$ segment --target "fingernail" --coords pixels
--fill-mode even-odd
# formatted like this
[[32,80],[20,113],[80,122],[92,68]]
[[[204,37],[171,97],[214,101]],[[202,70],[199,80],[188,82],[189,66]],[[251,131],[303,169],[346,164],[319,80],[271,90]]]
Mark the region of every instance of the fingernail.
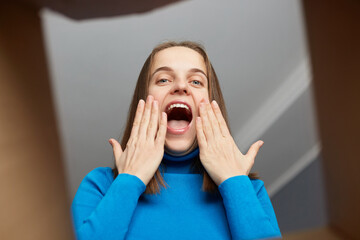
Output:
[[156,106],[157,108],[158,104],[157,100],[154,100],[153,105],[155,108]]
[[214,100],[213,99],[212,103],[214,107],[218,107],[218,105],[216,101]]
[[108,141],[111,146],[112,146],[112,140],[110,138]]
[[263,141],[259,141],[259,143],[258,143],[260,147],[265,143]]

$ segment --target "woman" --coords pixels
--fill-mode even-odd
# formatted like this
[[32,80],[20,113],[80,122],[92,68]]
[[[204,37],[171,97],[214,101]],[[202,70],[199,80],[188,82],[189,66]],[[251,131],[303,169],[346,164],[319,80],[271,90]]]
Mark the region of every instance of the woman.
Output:
[[216,74],[203,48],[198,44],[191,42],[167,42],[157,46],[147,59],[140,73],[130,108],[126,128],[120,145],[115,139],[110,139],[115,159],[115,168],[98,168],[89,173],[82,182],[76,194],[72,206],[76,234],[79,239],[255,239],[281,236],[272,206],[262,181],[255,179],[254,174],[249,173],[257,153],[263,142],[259,141],[253,144],[245,156],[237,148],[228,128],[225,106]]

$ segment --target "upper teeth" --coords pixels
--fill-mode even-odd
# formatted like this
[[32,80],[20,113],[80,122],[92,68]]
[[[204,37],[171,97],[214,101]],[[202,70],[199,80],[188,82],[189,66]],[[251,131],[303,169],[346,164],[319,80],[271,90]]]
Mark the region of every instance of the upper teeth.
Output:
[[175,107],[180,108],[184,108],[188,110],[189,110],[189,107],[188,106],[184,104],[178,104],[180,103],[176,104],[173,104],[169,106],[168,110],[169,110]]

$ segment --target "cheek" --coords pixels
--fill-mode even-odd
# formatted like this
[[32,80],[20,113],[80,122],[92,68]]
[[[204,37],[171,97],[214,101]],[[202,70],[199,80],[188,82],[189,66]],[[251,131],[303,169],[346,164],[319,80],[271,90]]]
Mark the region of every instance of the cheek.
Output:
[[163,101],[163,97],[161,91],[160,91],[156,89],[150,88],[148,92],[148,94],[153,96],[155,100],[157,100],[159,103]]
[[161,114],[161,113],[164,108],[164,106],[165,94],[161,92],[155,91],[150,91],[149,89],[149,95],[151,95],[155,98],[153,99],[158,101],[159,113],[160,116]]
[[164,96],[163,98],[163,96],[151,95],[155,98],[153,99],[158,101],[158,104],[159,110],[163,109]]
[[202,99],[209,100],[209,93],[207,89],[203,89],[199,94],[200,100],[201,102]]
[[201,94],[194,98],[194,101],[196,109],[195,112],[192,113],[194,114],[193,117],[200,116],[200,108],[199,110],[200,103],[203,99],[205,100],[209,100],[209,98],[207,94]]
[[195,97],[195,101],[197,105],[198,107],[200,103],[202,100],[208,100],[208,101],[210,100],[209,97],[207,90],[206,92],[201,92],[203,93],[199,94]]

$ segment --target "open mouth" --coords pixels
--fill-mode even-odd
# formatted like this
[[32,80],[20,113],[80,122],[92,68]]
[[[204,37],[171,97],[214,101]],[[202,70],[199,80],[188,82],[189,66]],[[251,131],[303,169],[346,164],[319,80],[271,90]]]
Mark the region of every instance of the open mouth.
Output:
[[170,133],[177,134],[182,134],[186,132],[190,127],[190,124],[192,120],[192,113],[191,108],[187,103],[179,101],[173,101],[167,105],[166,110],[167,115],[168,119],[168,130]]

